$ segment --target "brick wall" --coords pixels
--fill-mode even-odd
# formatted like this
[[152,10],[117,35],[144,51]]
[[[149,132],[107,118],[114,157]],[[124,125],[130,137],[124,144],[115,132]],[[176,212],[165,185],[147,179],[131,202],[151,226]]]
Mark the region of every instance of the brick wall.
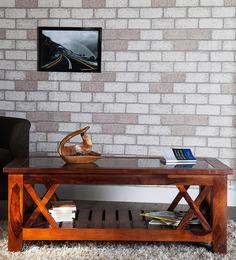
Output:
[[[28,118],[32,123],[30,148],[32,153],[36,152],[53,154],[57,150],[58,142],[69,132],[90,124],[92,137],[96,151],[100,151],[104,154],[134,155],[158,155],[162,146],[190,146],[197,156],[211,156],[219,158],[233,167],[236,154],[236,112],[235,101],[236,57],[235,53],[236,47],[235,35],[236,31],[236,0],[59,0],[0,0],[0,114]],[[102,74],[64,73],[48,73],[36,71],[37,51],[36,30],[37,26],[99,26],[103,27]]]

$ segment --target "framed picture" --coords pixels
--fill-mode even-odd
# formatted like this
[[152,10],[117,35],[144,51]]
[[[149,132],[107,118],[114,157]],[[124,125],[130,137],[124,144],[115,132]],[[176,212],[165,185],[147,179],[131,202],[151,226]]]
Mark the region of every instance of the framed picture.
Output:
[[101,72],[101,38],[102,28],[85,28],[63,27],[38,27],[38,71],[50,71],[73,72]]

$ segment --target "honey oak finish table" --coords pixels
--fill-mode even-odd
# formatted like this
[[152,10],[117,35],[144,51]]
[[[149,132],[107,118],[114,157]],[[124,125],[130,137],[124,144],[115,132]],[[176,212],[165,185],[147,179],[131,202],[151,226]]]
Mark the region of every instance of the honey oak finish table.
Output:
[[[105,157],[91,164],[65,164],[61,158],[49,157],[42,158],[19,159],[12,162],[4,168],[4,172],[8,174],[8,251],[22,251],[23,241],[30,240],[71,240],[142,241],[167,241],[190,242],[202,242],[211,243],[213,252],[226,253],[227,247],[227,176],[232,174],[232,170],[216,159],[208,158],[198,159],[197,164],[192,166],[187,165],[167,166],[161,163],[158,158],[139,158]],[[148,220],[141,216],[142,211],[134,213],[130,209],[126,211],[110,209],[109,208],[91,211],[83,211],[78,207],[77,217],[70,228],[56,222],[48,211],[49,200],[59,200],[55,192],[61,184],[92,185],[173,185],[177,187],[178,194],[170,205],[167,210],[174,210],[183,197],[189,205],[189,209],[177,227],[168,227],[158,226],[153,229],[148,224]],[[191,185],[199,186],[199,195],[193,200],[187,191]],[[43,184],[47,190],[42,198],[36,193],[35,184]],[[192,226],[188,223],[192,216],[196,216],[201,223],[197,226]],[[48,224],[43,226],[39,220],[40,217]]]

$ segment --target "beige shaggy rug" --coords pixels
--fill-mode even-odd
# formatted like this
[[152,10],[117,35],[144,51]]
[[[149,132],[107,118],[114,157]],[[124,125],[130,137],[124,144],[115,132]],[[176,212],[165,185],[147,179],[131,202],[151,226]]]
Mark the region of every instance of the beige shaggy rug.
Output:
[[229,221],[228,226],[228,253],[225,255],[213,254],[206,245],[202,244],[180,243],[152,243],[130,242],[60,242],[25,242],[24,245],[23,252],[17,253],[9,253],[7,250],[7,233],[6,222],[0,222],[0,260],[10,259],[21,260],[28,260],[26,259],[37,260],[51,259],[55,260],[58,259],[62,260],[66,259],[107,260],[136,260],[140,259],[157,260],[189,260],[193,259],[200,260],[198,259],[207,260],[236,260],[236,223],[232,221]]

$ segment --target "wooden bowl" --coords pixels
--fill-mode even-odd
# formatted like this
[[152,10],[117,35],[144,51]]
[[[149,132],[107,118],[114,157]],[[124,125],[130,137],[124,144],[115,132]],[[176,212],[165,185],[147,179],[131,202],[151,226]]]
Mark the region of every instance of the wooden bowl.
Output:
[[81,155],[77,155],[76,152],[75,145],[65,145],[69,140],[77,135],[85,133],[90,127],[88,126],[86,127],[76,131],[69,134],[61,141],[59,145],[58,152],[61,158],[67,163],[75,163],[73,164],[80,163],[92,163],[96,161],[97,160],[102,158],[101,154],[97,153],[93,151],[88,152],[88,154]]

